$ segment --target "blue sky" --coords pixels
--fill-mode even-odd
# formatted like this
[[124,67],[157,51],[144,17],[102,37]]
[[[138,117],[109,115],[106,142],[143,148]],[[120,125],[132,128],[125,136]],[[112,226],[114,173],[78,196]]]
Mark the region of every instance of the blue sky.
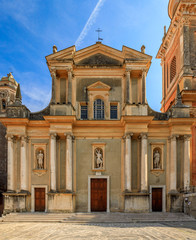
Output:
[[122,50],[122,44],[139,51],[142,45],[146,45],[146,53],[153,57],[152,64],[147,77],[147,99],[149,104],[154,110],[159,111],[162,94],[162,76],[160,60],[155,59],[158,50],[162,41],[164,25],[168,28],[170,22],[167,9],[169,0],[66,0],[0,0],[0,78],[12,71],[16,81],[20,83],[22,92],[23,102],[31,111],[39,111],[48,105],[51,95],[51,77],[44,57],[52,53],[52,47],[55,43],[59,51],[76,44],[76,50],[86,47],[93,44],[97,41],[97,34],[95,31],[98,27],[102,29],[101,37],[103,38],[103,43],[117,49]]

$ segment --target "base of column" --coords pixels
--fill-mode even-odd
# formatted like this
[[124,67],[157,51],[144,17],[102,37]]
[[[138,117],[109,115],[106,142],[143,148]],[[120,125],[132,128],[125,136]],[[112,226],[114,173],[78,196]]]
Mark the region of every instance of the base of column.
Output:
[[169,208],[170,212],[183,212],[183,194],[176,192],[172,191],[171,193],[171,190],[168,194],[168,198],[170,209]]
[[75,212],[75,193],[56,193],[52,192],[54,193],[48,193],[48,212]]
[[176,195],[180,193],[176,190],[171,190],[167,193],[170,195]]
[[125,207],[124,211],[127,212],[133,212],[138,213],[142,212],[143,213],[148,212],[150,211],[149,206],[149,193],[126,193],[124,194],[125,200]]
[[27,196],[30,194],[26,193],[17,193],[5,192],[7,193],[3,193],[4,199],[4,209],[3,213],[6,214],[13,212],[24,212],[28,211],[27,208]]

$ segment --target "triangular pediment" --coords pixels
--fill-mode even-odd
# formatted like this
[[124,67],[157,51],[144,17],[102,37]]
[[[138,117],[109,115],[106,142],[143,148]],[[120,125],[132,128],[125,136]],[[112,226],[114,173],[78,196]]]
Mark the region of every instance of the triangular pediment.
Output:
[[92,84],[87,87],[88,91],[108,91],[112,88],[110,86],[100,81],[99,81],[97,82],[96,82]]
[[75,46],[74,46],[67,48],[51,54],[47,56],[46,57],[47,61],[56,61],[54,60],[58,61],[69,60],[73,60],[73,59],[75,52]]
[[121,62],[111,57],[105,55],[101,53],[96,53],[98,54],[95,54],[82,60],[75,64],[78,65],[83,66],[87,65],[94,66],[121,66],[122,64]]
[[125,60],[133,60],[137,61],[144,60],[148,61],[152,59],[152,56],[146,54],[142,52],[140,52],[134,49],[124,46],[123,47],[123,51]]

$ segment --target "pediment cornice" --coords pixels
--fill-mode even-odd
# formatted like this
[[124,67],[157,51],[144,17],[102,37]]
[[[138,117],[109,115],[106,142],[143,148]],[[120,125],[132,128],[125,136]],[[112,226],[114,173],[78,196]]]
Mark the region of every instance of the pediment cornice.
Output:
[[88,91],[108,91],[112,88],[110,86],[100,81],[99,81],[97,82],[96,82],[92,84],[87,87]]

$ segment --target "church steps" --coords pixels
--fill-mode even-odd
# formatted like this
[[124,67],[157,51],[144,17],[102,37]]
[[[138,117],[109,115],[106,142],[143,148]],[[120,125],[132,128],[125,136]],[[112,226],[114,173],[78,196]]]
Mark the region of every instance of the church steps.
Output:
[[145,214],[137,213],[73,213],[63,214],[57,213],[59,214],[41,213],[12,213],[2,217],[2,222],[50,222],[73,223],[122,223],[145,222],[152,222],[150,223],[157,222],[191,222],[196,220],[182,213],[143,213]]

